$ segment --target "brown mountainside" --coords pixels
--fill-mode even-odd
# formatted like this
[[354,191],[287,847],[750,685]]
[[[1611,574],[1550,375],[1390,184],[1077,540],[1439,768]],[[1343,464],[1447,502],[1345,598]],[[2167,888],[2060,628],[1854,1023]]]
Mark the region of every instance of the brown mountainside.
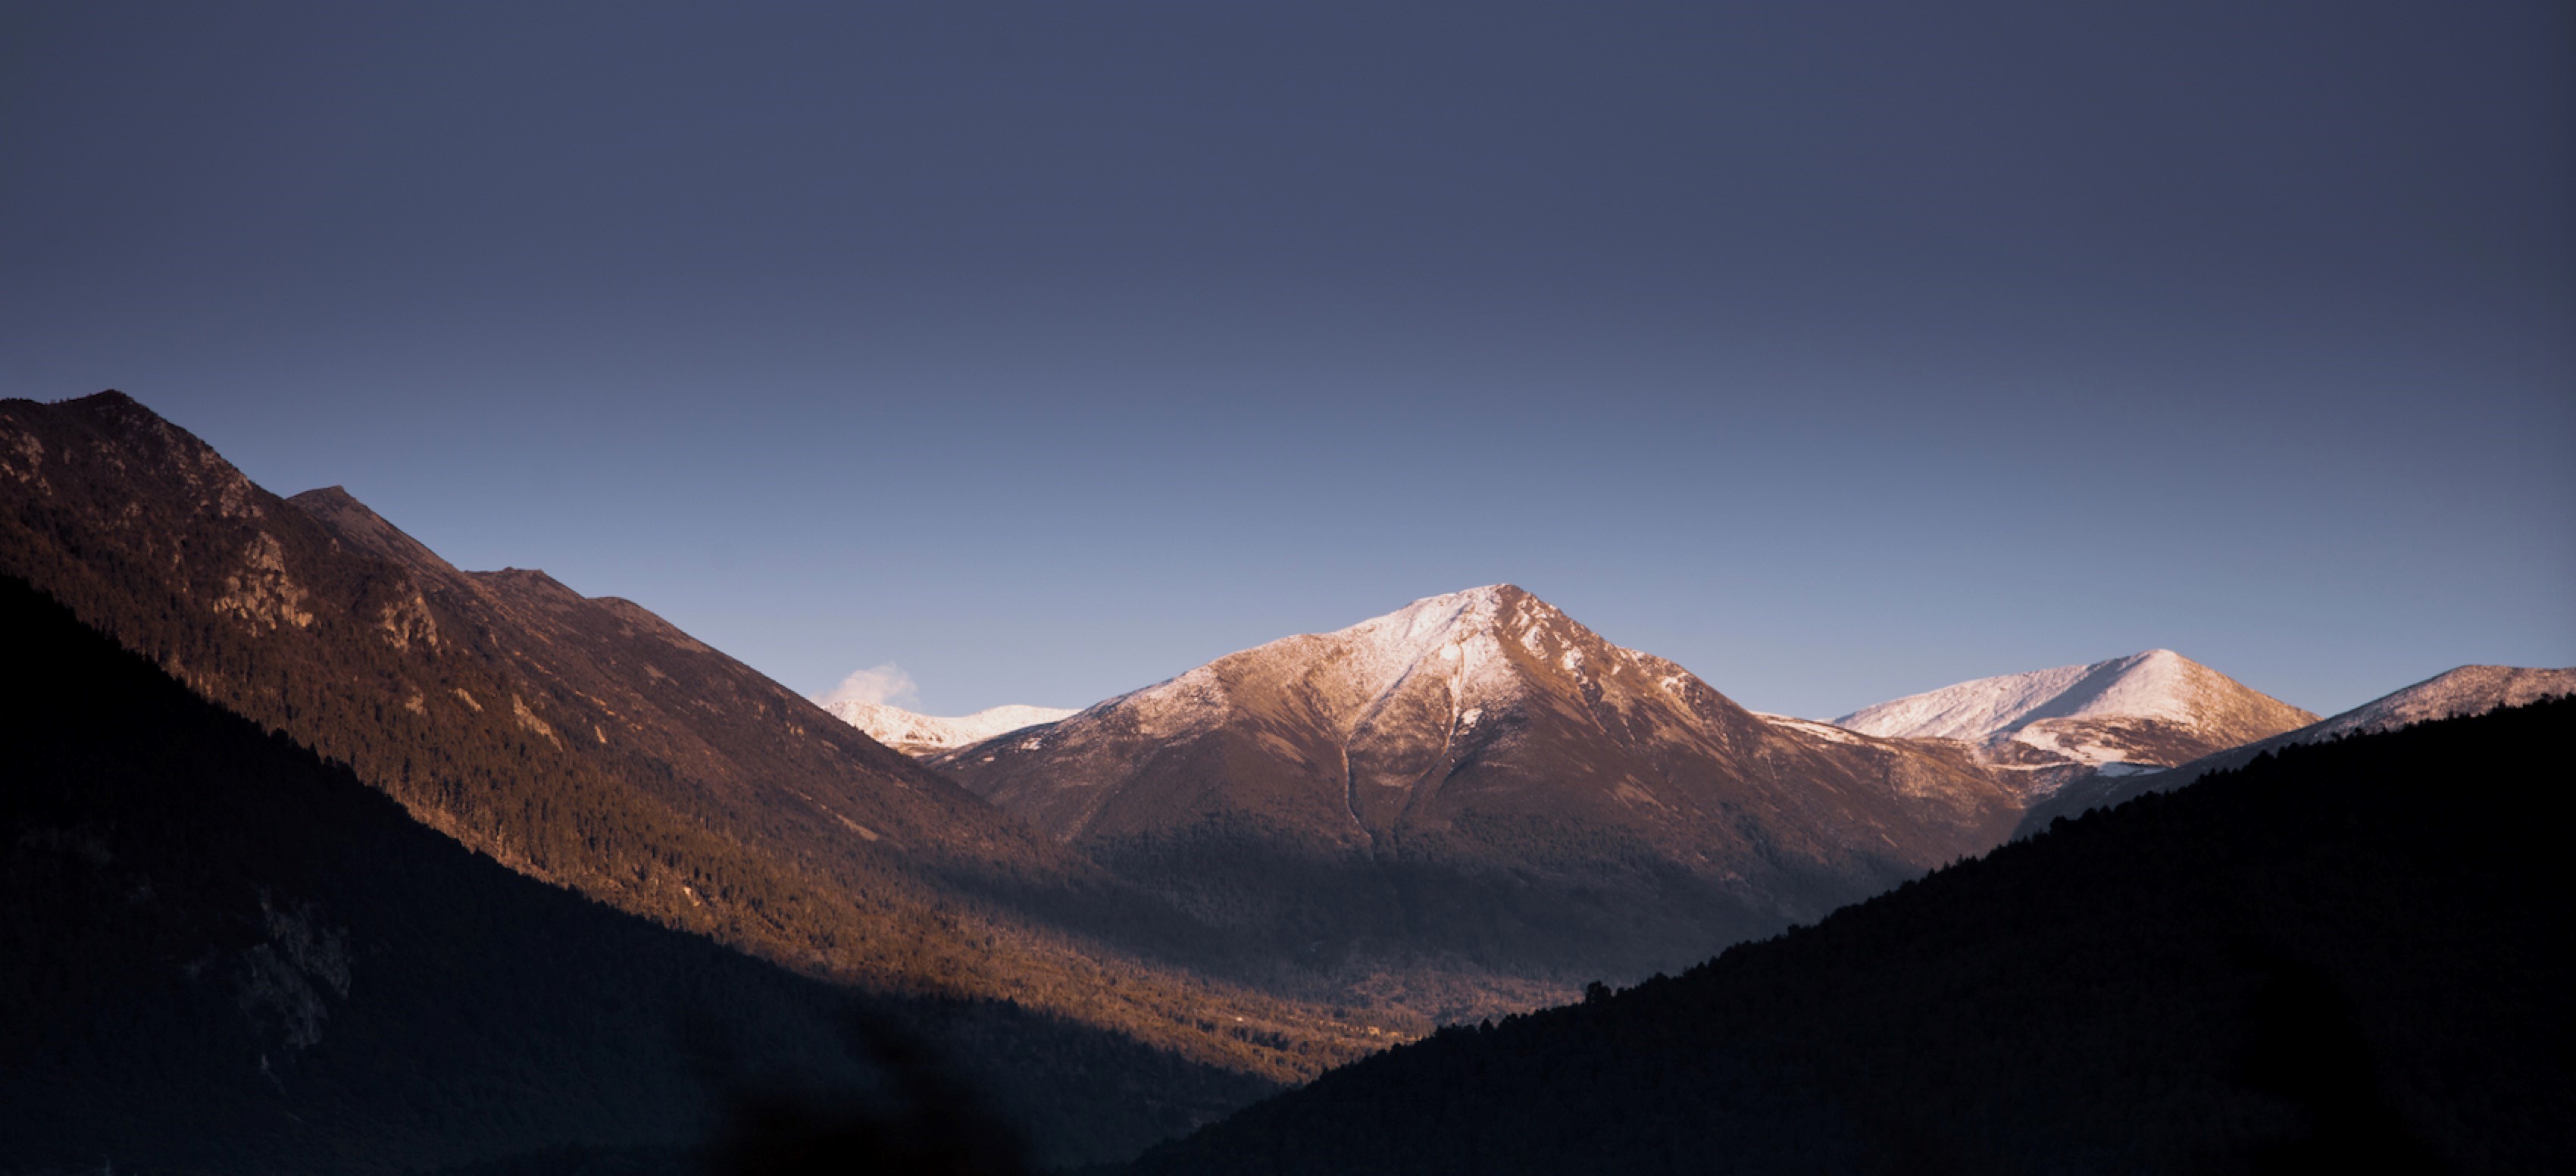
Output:
[[[1122,954],[1103,941],[1186,945],[1190,926],[1008,816],[630,602],[582,597],[538,572],[462,573],[336,489],[283,500],[253,484],[202,442],[118,393],[53,404],[0,400],[0,571],[19,576],[215,702],[349,765],[424,821],[520,871],[825,977],[902,990],[1008,997],[1252,1072],[1287,1077],[1353,1054],[1364,1037],[1296,1006],[1217,987]],[[1210,1031],[1218,1013],[1237,1031]]]
[[338,487],[297,494],[286,501],[318,520],[346,546],[396,562],[439,610],[465,622],[455,639],[524,671],[545,697],[532,705],[529,729],[554,742],[587,740],[645,762],[650,777],[689,780],[692,801],[769,813],[780,809],[811,826],[802,833],[933,850],[962,859],[1017,863],[1049,856],[1030,853],[1026,834],[938,777],[844,723],[831,722],[806,700],[623,598],[585,598],[539,570],[459,571]]
[[1627,978],[1692,962],[1736,941],[1809,919],[2003,839],[2019,814],[2016,800],[1955,745],[1875,739],[1814,724],[1775,723],[1749,713],[1673,663],[1615,646],[1532,595],[1506,584],[1431,599],[1335,633],[1293,637],[1241,652],[1073,716],[934,758],[932,764],[1035,825],[1250,941],[1288,945],[1288,965],[1346,984],[1417,990],[1431,973],[1463,976],[1445,992],[1415,992],[1432,1012],[1472,1011],[1515,978],[1554,992],[1593,976]]

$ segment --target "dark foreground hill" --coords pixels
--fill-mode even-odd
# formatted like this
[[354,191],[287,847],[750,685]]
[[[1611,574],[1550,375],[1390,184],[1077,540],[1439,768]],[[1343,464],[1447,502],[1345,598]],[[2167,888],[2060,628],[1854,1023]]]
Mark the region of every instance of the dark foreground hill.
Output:
[[1357,1063],[1146,1156],[1139,1173],[2543,1171],[2576,1154],[2576,990],[2564,824],[2534,817],[2566,783],[2561,759],[2576,731],[2576,699],[2281,751],[2183,790],[2086,816],[1770,941],[1741,946],[1683,975],[1481,1029],[1460,1029]]
[[[0,714],[0,1171],[393,1173],[501,1163],[486,1170],[672,1171],[711,1130],[776,1115],[731,1112],[781,1088],[806,1091],[840,1113],[872,1108],[892,1141],[1007,1166],[1020,1134],[1041,1161],[1115,1158],[1263,1092],[1262,1082],[1154,1051],[1124,1036],[996,1002],[859,996],[516,874],[423,825],[347,771],[204,701],[14,579],[0,578],[0,630],[14,691]],[[907,1117],[924,1090],[948,1117],[924,1128]]]

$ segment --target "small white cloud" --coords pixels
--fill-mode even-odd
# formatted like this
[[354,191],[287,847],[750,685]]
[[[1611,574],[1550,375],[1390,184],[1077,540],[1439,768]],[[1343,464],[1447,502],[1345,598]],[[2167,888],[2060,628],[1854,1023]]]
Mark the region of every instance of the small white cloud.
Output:
[[911,676],[898,665],[891,662],[852,672],[835,688],[817,700],[824,704],[850,700],[905,707],[909,707],[917,701],[917,685]]

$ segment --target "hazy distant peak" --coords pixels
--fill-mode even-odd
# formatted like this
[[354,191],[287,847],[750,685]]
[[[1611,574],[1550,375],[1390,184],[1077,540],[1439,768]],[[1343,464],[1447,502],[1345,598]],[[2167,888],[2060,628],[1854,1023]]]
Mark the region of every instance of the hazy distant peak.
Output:
[[1002,705],[964,716],[945,717],[924,715],[887,704],[856,699],[842,699],[820,704],[829,712],[873,738],[908,755],[923,757],[1034,726],[1055,722],[1077,713],[1073,710],[1025,705]]

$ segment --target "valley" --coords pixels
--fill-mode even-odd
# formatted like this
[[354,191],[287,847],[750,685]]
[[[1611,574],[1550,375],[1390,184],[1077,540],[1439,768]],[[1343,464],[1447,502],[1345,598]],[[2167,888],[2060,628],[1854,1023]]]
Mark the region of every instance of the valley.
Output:
[[[16,776],[20,959],[72,971],[19,973],[20,993],[85,991],[62,1015],[104,1026],[153,1001],[192,1047],[135,1097],[189,1103],[207,1116],[134,1152],[181,1171],[219,1154],[401,1171],[396,1154],[464,1166],[570,1146],[669,1167],[725,1121],[720,1089],[690,1078],[689,1054],[610,1041],[703,1029],[766,1056],[827,1091],[862,1092],[885,1071],[873,1045],[823,1046],[852,1015],[957,1064],[976,1103],[1043,1165],[1119,1161],[1263,1096],[1434,1032],[1433,1057],[1459,1030],[1672,974],[1854,909],[2079,816],[2307,745],[2529,704],[2576,690],[2576,671],[2470,666],[2324,720],[2168,650],[1959,684],[1822,721],[1749,711],[1676,663],[1620,645],[1510,583],[1433,596],[1339,630],[1281,638],[1078,710],[1013,706],[947,719],[857,699],[812,702],[624,599],[582,596],[538,570],[462,571],[336,486],[278,498],[130,397],[109,393],[53,404],[0,401],[0,559],[39,678],[100,685],[19,726]],[[455,992],[519,973],[583,1014],[529,1004],[525,1028],[441,1044],[422,1074],[456,1074],[456,1103],[428,1117],[400,1107],[424,1096],[354,1077],[453,1014],[336,945],[365,941],[394,958],[456,957]],[[109,1045],[46,1095],[87,1106],[14,1118],[35,1151],[95,1148],[142,1105],[95,1094],[139,1062],[140,1038],[101,1028]],[[477,1066],[631,1070],[588,1103],[532,1103],[501,1130],[431,1146],[438,1113],[490,1119]],[[194,732],[233,790],[173,797],[170,758],[103,768],[115,791],[67,791],[75,762],[116,763],[146,714]],[[68,864],[128,862],[138,894],[161,895],[177,876],[205,896],[124,929],[70,935],[63,911],[105,910],[111,882]],[[686,979],[686,994],[604,988],[603,964],[538,959],[549,935]],[[387,1124],[384,1147],[248,1125],[273,1112]],[[489,946],[465,947],[417,911],[473,892]],[[60,1067],[87,1048],[42,1033],[16,1042]],[[140,960],[235,960],[226,982]],[[296,790],[328,797],[310,818],[273,815]],[[273,1089],[250,1100],[209,1094],[255,1073]],[[385,843],[368,863],[329,858],[331,843]],[[186,930],[189,925],[266,925],[267,940]]]

